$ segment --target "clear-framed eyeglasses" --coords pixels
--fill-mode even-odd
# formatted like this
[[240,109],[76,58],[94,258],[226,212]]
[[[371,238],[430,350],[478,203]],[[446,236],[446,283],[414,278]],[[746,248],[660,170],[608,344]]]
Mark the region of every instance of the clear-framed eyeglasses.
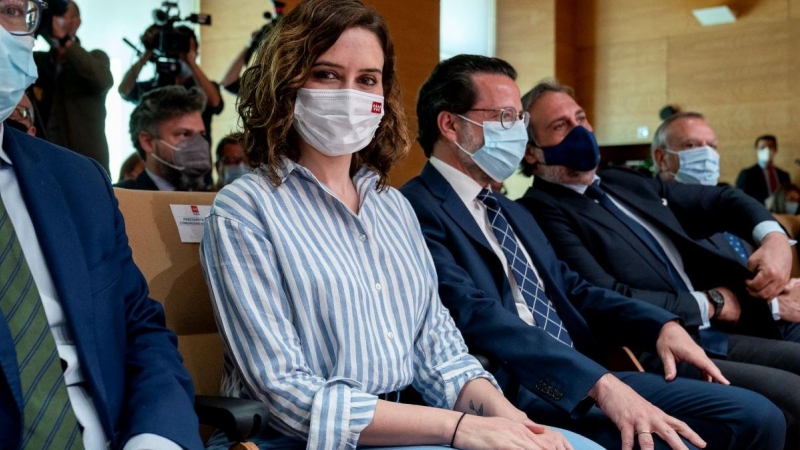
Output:
[[0,0],[0,25],[13,35],[20,36],[30,35],[35,32],[41,20],[42,11],[47,8],[47,3],[39,0]]
[[468,111],[481,111],[498,113],[500,119],[501,125],[504,129],[510,129],[517,120],[521,120],[527,128],[530,120],[530,115],[528,111],[518,112],[513,106],[500,109],[471,109]]

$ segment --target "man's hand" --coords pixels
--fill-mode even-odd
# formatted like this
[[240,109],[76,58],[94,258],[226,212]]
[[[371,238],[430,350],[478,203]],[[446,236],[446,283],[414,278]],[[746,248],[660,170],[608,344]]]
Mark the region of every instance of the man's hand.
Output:
[[671,381],[676,377],[676,363],[682,361],[689,363],[699,368],[704,374],[707,381],[715,381],[726,385],[731,384],[721,373],[717,366],[708,358],[702,348],[697,345],[681,325],[674,321],[666,323],[662,328],[656,343],[656,350],[664,365],[665,379]]
[[791,322],[800,322],[800,278],[792,278],[778,297],[780,316],[781,319]]
[[[741,306],[735,293],[734,293],[729,289],[725,287],[717,287],[716,290],[724,297],[724,305],[719,315],[715,320],[734,323],[738,322],[741,315]],[[715,310],[715,305],[709,301],[709,317],[713,317]]]
[[589,394],[596,402],[598,406],[615,424],[622,433],[622,450],[632,450],[637,439],[641,450],[649,450],[654,449],[653,435],[657,435],[674,450],[687,450],[680,437],[681,435],[697,447],[705,448],[706,444],[686,423],[668,415],[641,397],[632,389],[611,374],[607,374],[600,378]]
[[791,248],[788,243],[788,239],[784,233],[772,232],[765,237],[760,246],[750,257],[747,264],[748,269],[755,274],[754,278],[746,281],[747,290],[752,296],[768,300],[777,297],[789,280],[792,263]]

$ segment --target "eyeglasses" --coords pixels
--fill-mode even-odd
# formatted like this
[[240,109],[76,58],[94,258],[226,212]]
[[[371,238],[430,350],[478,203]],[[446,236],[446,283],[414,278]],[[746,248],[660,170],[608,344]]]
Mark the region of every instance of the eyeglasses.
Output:
[[19,118],[27,120],[32,121],[33,114],[30,110],[22,106],[17,106],[15,109],[16,114],[20,117]]
[[48,7],[46,2],[38,0],[0,0],[0,25],[13,35],[19,36],[32,35],[36,30],[41,20],[42,11]]
[[517,120],[522,120],[526,128],[530,120],[530,115],[528,111],[518,112],[513,106],[500,109],[471,109],[467,111],[475,111],[494,112],[499,114],[501,125],[504,129],[510,129]]

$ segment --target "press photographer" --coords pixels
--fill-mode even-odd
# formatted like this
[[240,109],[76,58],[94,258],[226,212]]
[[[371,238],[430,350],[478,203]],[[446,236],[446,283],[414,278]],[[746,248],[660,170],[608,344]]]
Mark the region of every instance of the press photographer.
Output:
[[[219,85],[209,79],[197,63],[199,45],[194,31],[187,26],[177,23],[192,23],[209,26],[211,21],[210,15],[194,14],[182,19],[176,2],[164,2],[161,8],[153,11],[154,24],[145,31],[140,40],[145,50],[140,53],[140,57],[126,73],[119,87],[119,92],[123,98],[138,105],[144,94],[159,87],[177,85],[190,89],[196,87],[203,91],[207,99],[206,107],[202,113],[202,117],[205,128],[205,138],[211,143],[211,117],[221,113],[224,107]],[[137,81],[142,70],[149,63],[155,64],[155,75],[151,80]]]
[[234,95],[238,95],[240,87],[240,79],[242,71],[248,64],[261,43],[272,29],[283,16],[285,7],[285,3],[280,1],[273,1],[275,14],[268,11],[263,15],[267,22],[264,26],[251,34],[251,38],[247,44],[237,56],[231,64],[221,82],[222,87]]
[[45,9],[42,18],[43,27],[38,31],[50,45],[49,52],[35,52],[34,57],[39,75],[30,92],[40,119],[40,137],[94,159],[109,171],[109,152],[105,132],[106,107],[105,102],[107,94],[114,84],[108,56],[101,50],[87,50],[83,48],[77,34],[82,22],[79,8],[75,1],[50,1],[51,8]]

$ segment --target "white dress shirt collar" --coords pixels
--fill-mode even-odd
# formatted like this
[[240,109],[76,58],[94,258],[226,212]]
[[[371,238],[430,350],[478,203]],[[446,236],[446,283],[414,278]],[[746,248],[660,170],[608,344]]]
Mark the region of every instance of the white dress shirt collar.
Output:
[[464,203],[468,205],[475,200],[480,192],[480,191],[485,188],[468,175],[451,166],[438,158],[432,156],[429,161],[432,166],[446,179]]

